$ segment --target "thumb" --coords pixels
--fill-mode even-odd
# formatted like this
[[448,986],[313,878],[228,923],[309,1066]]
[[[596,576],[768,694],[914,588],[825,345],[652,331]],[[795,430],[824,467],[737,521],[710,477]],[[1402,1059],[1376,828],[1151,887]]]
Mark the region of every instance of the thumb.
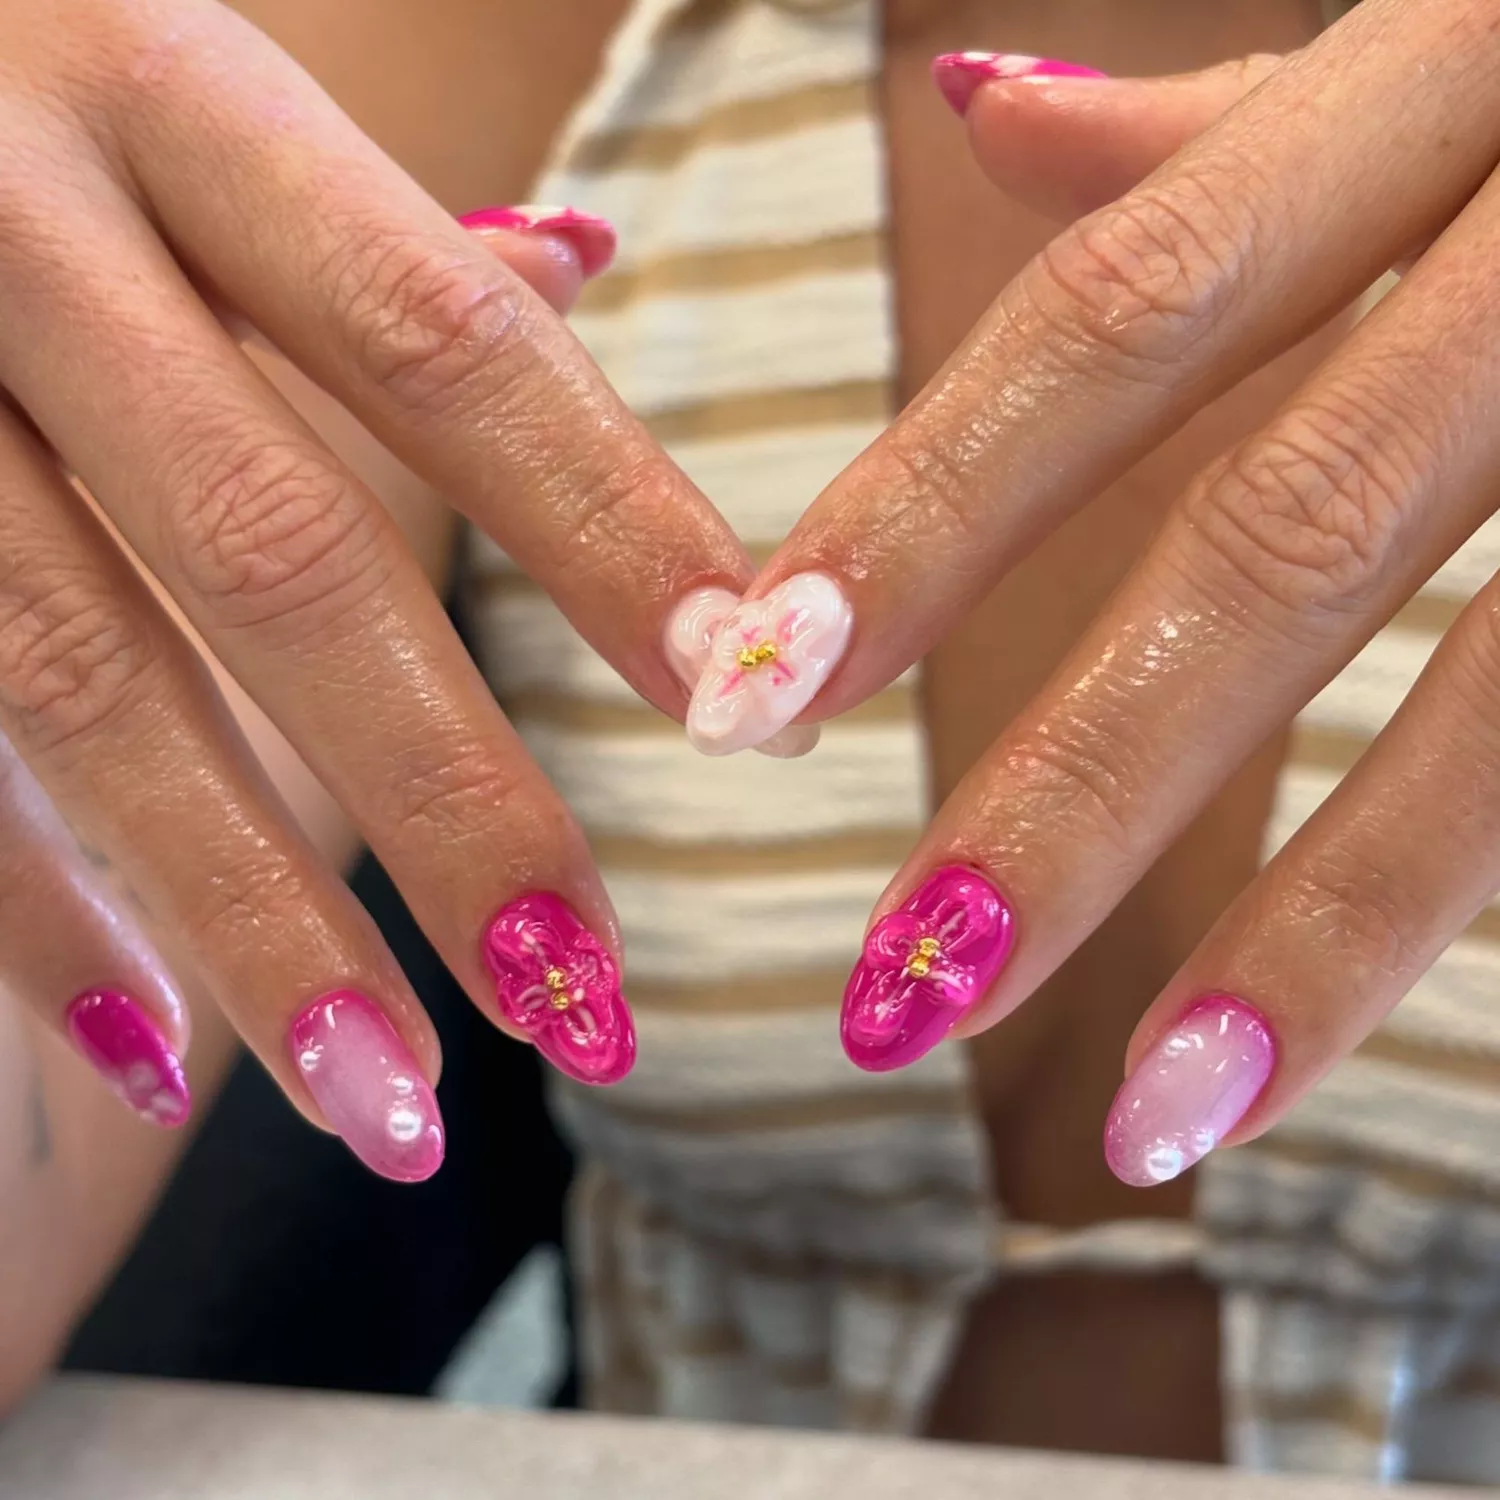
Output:
[[969,52],[940,56],[933,64],[934,81],[968,128],[971,148],[982,169],[999,188],[1029,207],[1062,221],[1071,221],[1123,195],[1268,77],[1284,59],[1262,53],[1194,73],[1161,78],[1115,79],[1075,65],[1031,57]]

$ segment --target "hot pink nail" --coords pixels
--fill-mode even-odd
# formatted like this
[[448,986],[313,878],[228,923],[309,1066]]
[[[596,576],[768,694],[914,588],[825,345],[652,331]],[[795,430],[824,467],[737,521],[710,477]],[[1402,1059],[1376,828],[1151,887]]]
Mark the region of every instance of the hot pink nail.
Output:
[[65,1016],[68,1031],[79,1052],[94,1066],[121,1100],[149,1122],[168,1128],[181,1126],[192,1111],[190,1093],[181,1062],[162,1029],[138,1001],[112,989],[86,992],[69,1003]]
[[[691,694],[711,664],[714,641],[721,627],[740,603],[740,597],[728,589],[710,586],[694,590],[679,601],[668,621],[664,633],[665,655],[679,679]],[[798,758],[809,753],[819,743],[820,731],[817,725],[789,725],[753,747],[766,756],[784,759]]]
[[1276,1043],[1264,1017],[1245,1002],[1227,994],[1212,994],[1194,1003],[1143,1059],[1116,1096],[1105,1131],[1105,1155],[1111,1170],[1125,1183],[1141,1188],[1171,1181],[1207,1155],[1250,1109],[1270,1078],[1276,1060]]
[[911,1064],[932,1050],[987,991],[1008,958],[1014,943],[1014,921],[1010,907],[989,880],[971,868],[955,866],[939,869],[895,912],[879,921],[868,935],[844,996],[841,1030],[844,1049],[852,1061],[867,1071],[888,1071]]
[[583,275],[592,278],[602,273],[614,261],[617,245],[617,234],[612,224],[606,219],[567,206],[513,205],[478,209],[459,218],[459,223],[470,229],[503,229],[556,236],[570,243],[577,254]]
[[402,1182],[419,1182],[432,1176],[442,1164],[445,1148],[444,1128],[435,1095],[412,1053],[383,1012],[368,997],[349,989],[325,994],[306,1008],[293,1022],[288,1034],[290,1053],[315,1102],[351,1151],[367,1166],[383,1177]]
[[940,55],[931,64],[934,81],[951,107],[961,116],[965,115],[974,94],[983,83],[993,80],[1045,79],[1104,79],[1107,75],[1095,69],[1059,60],[1023,55],[968,51]]
[[526,895],[505,906],[487,928],[483,943],[484,957],[497,983],[497,1004],[505,1018],[525,1031],[542,1054],[564,1073],[586,1084],[612,1084],[623,1078],[635,1063],[636,1041],[632,1017],[622,994],[617,967],[607,948],[582,922],[570,906],[555,894],[543,892]]

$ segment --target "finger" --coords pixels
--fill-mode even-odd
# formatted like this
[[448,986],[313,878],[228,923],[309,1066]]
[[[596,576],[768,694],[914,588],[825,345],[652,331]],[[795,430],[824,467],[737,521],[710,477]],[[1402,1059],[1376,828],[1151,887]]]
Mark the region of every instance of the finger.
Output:
[[[214,48],[185,46],[117,116],[132,168],[181,258],[242,308],[279,348],[360,418],[376,437],[491,536],[550,593],[588,641],[651,701],[680,717],[685,697],[662,647],[672,608],[683,595],[706,584],[740,590],[752,572],[743,548],[724,522],[629,413],[565,327],[389,161],[266,39],[235,19],[214,18]],[[263,127],[268,107],[296,122],[296,143]],[[215,130],[185,132],[184,121],[201,118],[211,102]],[[220,72],[212,61],[229,47],[236,64]],[[218,32],[233,28],[232,48]]]
[[965,122],[974,157],[997,188],[1064,223],[1098,209],[1129,191],[1215,122],[1281,64],[1280,56],[1256,55],[1176,77],[1137,79],[1058,73],[1051,61],[994,54],[959,53],[942,55],[932,64],[935,83]]
[[[165,619],[139,577],[60,477],[55,464],[19,423],[0,411],[0,725],[72,826],[111,859],[152,925],[177,935],[211,994],[287,1093],[315,1120],[325,1120],[372,1169],[399,1180],[419,1180],[435,1171],[443,1156],[442,1124],[431,1086],[439,1054],[429,1023],[367,914],[293,826],[235,730],[193,650]],[[90,981],[99,991],[149,996],[145,974],[103,974]],[[108,1000],[89,1023],[113,1036],[122,1024],[118,1004]],[[129,1045],[150,1045],[139,1031]]]
[[[1195,480],[1141,560],[1047,686],[966,777],[895,884],[893,897],[919,890],[931,869],[963,863],[987,872],[1013,905],[1023,940],[985,999],[986,984],[971,985],[945,1027],[966,1035],[1011,1011],[1088,935],[1238,767],[1312,698],[1479,523],[1500,483],[1500,437],[1487,413],[1500,383],[1500,357],[1489,335],[1500,294],[1493,279],[1473,269],[1493,264],[1500,242],[1499,178],[1480,194],[1415,269],[1269,422]],[[908,985],[912,1002],[934,997]]]
[[133,916],[87,859],[7,739],[0,735],[0,984],[58,1034],[68,1040],[126,1105],[151,1124],[172,1129],[185,1123],[192,1108],[183,1061],[187,1042],[187,1009],[166,967]]
[[1064,232],[1008,286],[974,333],[912,405],[824,492],[748,592],[751,601],[803,572],[825,573],[841,587],[856,620],[850,646],[817,699],[816,718],[840,712],[890,681],[934,644],[1029,548],[1214,397],[1349,303],[1409,244],[1450,220],[1488,175],[1500,104],[1500,58],[1477,19],[1434,0],[1370,0],[1279,69],[1136,190]]
[[[1500,586],[1492,583],[1463,611],[1400,710],[1355,768],[1222,918],[1142,1020],[1128,1053],[1128,1075],[1111,1111],[1105,1135],[1107,1159],[1118,1177],[1140,1187],[1175,1178],[1221,1142],[1252,1139],[1273,1125],[1340,1060],[1360,1045],[1500,889]],[[1445,1006],[1439,1046],[1459,1052],[1490,1039],[1492,996],[1472,1005]],[[1450,1145],[1492,1154],[1493,1140],[1487,1137]]]
[[[322,445],[210,318],[159,241],[105,181],[91,181],[76,199],[56,191],[47,233],[61,243],[44,260],[19,232],[0,294],[12,341],[0,347],[0,383],[8,384],[234,678],[268,714],[359,828],[454,974],[489,1017],[535,1041],[552,1063],[591,1084],[617,1081],[634,1060],[634,1033],[615,968],[618,945],[613,913],[580,831],[509,725],[391,519],[367,489]],[[524,1009],[495,974],[487,933],[514,899],[546,894],[608,959],[609,984],[585,1011]],[[86,402],[71,376],[68,310],[88,309],[94,328]],[[91,253],[103,224],[109,224],[110,261]]]

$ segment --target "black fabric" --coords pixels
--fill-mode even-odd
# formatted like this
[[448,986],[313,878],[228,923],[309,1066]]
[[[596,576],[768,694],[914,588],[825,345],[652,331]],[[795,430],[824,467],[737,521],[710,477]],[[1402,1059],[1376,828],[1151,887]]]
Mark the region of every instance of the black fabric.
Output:
[[64,1366],[75,1369],[406,1394],[426,1393],[457,1342],[520,1259],[539,1242],[560,1243],[563,1198],[572,1168],[545,1110],[537,1055],[501,1035],[476,1012],[432,952],[379,866],[367,857],[351,884],[379,923],[435,1022],[446,1059],[438,1093],[449,1133],[446,1165],[426,1184],[400,1186],[369,1174],[337,1140],[307,1127],[251,1059],[241,1060],[136,1247],[74,1338]]

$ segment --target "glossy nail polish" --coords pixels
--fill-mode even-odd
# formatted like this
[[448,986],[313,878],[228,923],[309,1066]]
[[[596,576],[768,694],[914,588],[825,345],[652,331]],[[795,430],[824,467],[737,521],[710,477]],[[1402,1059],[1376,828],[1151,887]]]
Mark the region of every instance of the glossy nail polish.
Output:
[[853,611],[838,583],[826,575],[810,572],[792,576],[759,600],[740,602],[718,628],[688,710],[685,727],[691,744],[707,755],[726,755],[764,743],[783,730],[807,707],[842,658],[852,633]]
[[623,996],[615,961],[605,945],[584,925],[568,903],[550,892],[525,894],[502,909],[487,928],[483,942],[484,958],[497,983],[497,1005],[503,1017],[527,1033],[539,1051],[558,1069],[581,1083],[596,1085],[615,1084],[629,1072],[635,1061],[636,1041],[632,1017]]
[[1105,1129],[1105,1154],[1112,1172],[1129,1185],[1145,1187],[1170,1181],[1202,1159],[1239,1123],[1260,1095],[1272,1073],[1277,1055],[1274,1038],[1264,1017],[1250,1005],[1228,994],[1211,994],[1195,1002],[1153,1046],[1117,1094]]
[[845,991],[841,1022],[841,1039],[848,1058],[866,1071],[888,1071],[912,1064],[933,1049],[984,995],[1002,969],[1014,945],[1014,919],[1009,905],[990,881],[971,867],[953,866],[938,869],[896,910],[873,926]]
[[1051,79],[1102,79],[1108,76],[1098,70],[1054,59],[1039,58],[1027,55],[969,51],[940,55],[931,64],[934,81],[948,103],[960,117],[965,115],[974,94],[983,83],[994,80]]
[[316,1104],[351,1151],[373,1172],[397,1182],[419,1182],[432,1176],[442,1164],[445,1150],[444,1128],[435,1095],[415,1058],[385,1014],[367,997],[353,990],[340,990],[321,996],[296,1017],[287,1035],[291,1056]]
[[[664,633],[665,655],[679,679],[691,693],[708,667],[715,634],[739,603],[739,597],[728,589],[705,586],[685,596],[672,612]],[[810,752],[818,743],[821,733],[816,725],[790,725],[753,748],[769,757],[788,759],[797,758]]]
[[552,235],[567,241],[575,250],[584,276],[591,279],[606,270],[614,259],[617,247],[617,235],[612,223],[601,217],[564,206],[513,205],[478,209],[459,218],[459,223],[472,230],[497,229]]
[[65,1023],[75,1047],[95,1068],[124,1103],[149,1122],[167,1128],[179,1127],[191,1113],[191,1098],[183,1066],[160,1026],[141,1003],[118,991],[100,989],[83,993],[72,1001],[65,1012]]

